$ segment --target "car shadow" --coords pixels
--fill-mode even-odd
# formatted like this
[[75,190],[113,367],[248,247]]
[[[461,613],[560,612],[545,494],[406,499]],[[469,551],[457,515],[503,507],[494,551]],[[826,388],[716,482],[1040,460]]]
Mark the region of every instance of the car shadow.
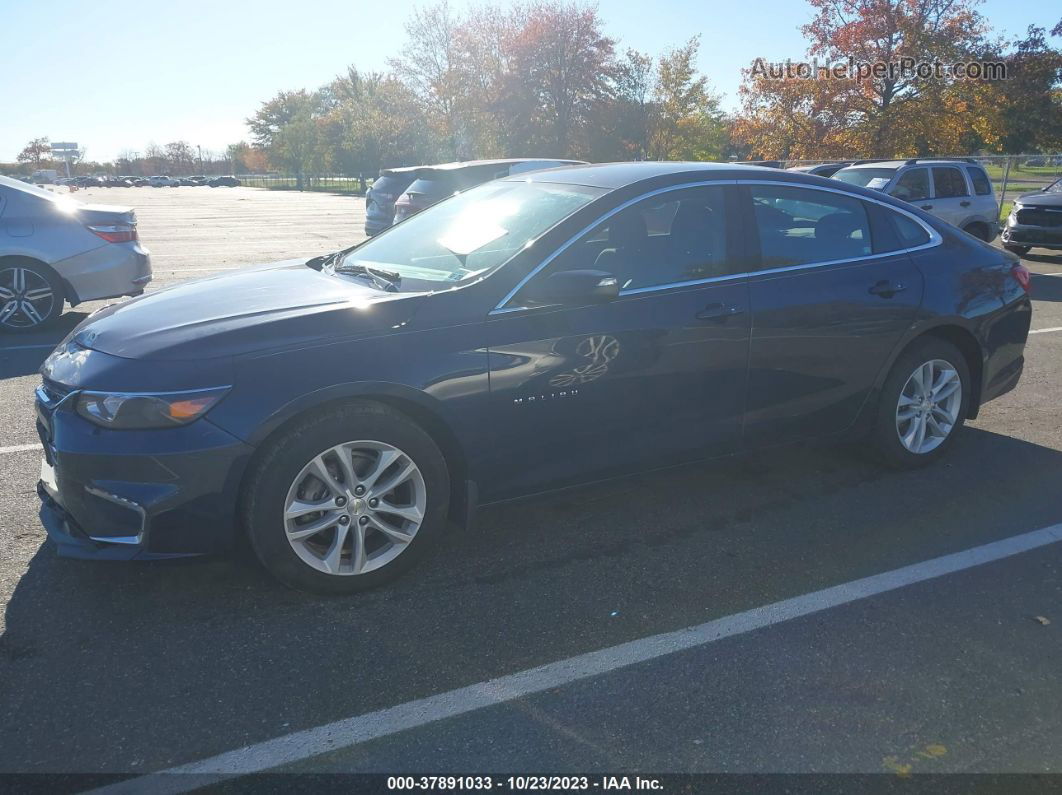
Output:
[[853,447],[800,446],[652,473],[483,509],[475,529],[452,532],[433,557],[392,585],[350,598],[320,598],[279,586],[245,555],[156,563],[97,563],[58,559],[30,514],[10,518],[6,553],[29,559],[7,602],[0,644],[0,679],[7,694],[0,704],[0,771],[134,772],[161,768],[631,639],[674,629],[1057,523],[1057,484],[1062,478],[1062,452],[973,427],[965,429],[950,457],[928,469],[901,472],[883,469]]
[[1062,252],[1052,254],[1038,253],[1032,251],[1020,257],[1024,260],[1040,263],[1054,265],[1062,265]]
[[1055,276],[1033,273],[1030,286],[1030,295],[1032,299],[1037,301],[1054,302],[1062,301],[1062,276]]
[[71,331],[88,316],[88,312],[68,311],[47,328],[38,332],[20,334],[0,333],[0,380],[27,375],[35,373],[51,351]]

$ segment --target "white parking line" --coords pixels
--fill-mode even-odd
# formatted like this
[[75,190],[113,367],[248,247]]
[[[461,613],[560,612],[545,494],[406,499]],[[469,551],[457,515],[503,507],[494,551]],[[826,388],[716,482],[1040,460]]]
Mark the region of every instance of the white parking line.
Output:
[[1029,331],[1030,334],[1049,333],[1062,331],[1062,327],[1049,327],[1051,328],[1038,329]]
[[30,450],[41,450],[41,444],[39,441],[38,443],[0,447],[0,454],[6,454],[29,451]]
[[228,776],[254,773],[285,765],[517,699],[724,639],[1015,555],[1062,540],[1062,523],[962,551],[781,601],[677,631],[647,637],[358,716],[290,734],[198,761],[105,787],[95,792],[183,792],[213,783]]

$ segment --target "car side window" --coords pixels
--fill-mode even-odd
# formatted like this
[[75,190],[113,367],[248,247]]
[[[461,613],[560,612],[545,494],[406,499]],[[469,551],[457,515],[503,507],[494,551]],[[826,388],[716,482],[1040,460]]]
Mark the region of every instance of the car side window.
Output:
[[967,166],[966,170],[971,179],[976,195],[991,195],[992,189],[989,179],[985,171],[978,167]]
[[761,255],[761,268],[766,269],[862,257],[872,254],[870,223],[863,202],[855,198],[820,190],[774,185],[750,185]]
[[620,211],[589,231],[559,256],[535,278],[545,278],[552,273],[565,270],[590,269],[608,272],[618,279],[621,291],[661,286],[728,275],[726,197],[724,186],[718,185],[669,191],[640,201]]
[[965,179],[959,169],[954,167],[933,167],[934,197],[939,199],[946,198],[960,197],[969,195]]
[[889,193],[897,198],[910,202],[926,199],[930,196],[928,170],[924,168],[917,168],[906,171],[902,174],[894,187]]
[[905,248],[917,247],[929,242],[930,237],[925,228],[907,216],[890,210],[887,213],[897,234]]

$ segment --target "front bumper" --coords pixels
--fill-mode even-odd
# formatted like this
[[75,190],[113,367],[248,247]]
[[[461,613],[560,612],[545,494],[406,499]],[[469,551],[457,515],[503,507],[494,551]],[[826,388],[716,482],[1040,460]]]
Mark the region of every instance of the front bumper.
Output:
[[61,556],[120,560],[173,557],[217,552],[229,547],[234,537],[235,513],[239,483],[253,448],[203,419],[182,427],[143,431],[113,431],[94,426],[72,411],[76,391],[53,402],[44,389],[37,391],[38,429],[46,457],[37,490],[41,500],[40,519]]
[[71,305],[90,300],[99,300],[140,294],[153,277],[149,251],[136,242],[115,244],[110,243],[53,264],[54,268],[66,282]]
[[1001,240],[1005,244],[1037,247],[1058,250],[1062,249],[1062,227],[1048,227],[1025,225],[1019,224],[1009,218],[1001,233]]

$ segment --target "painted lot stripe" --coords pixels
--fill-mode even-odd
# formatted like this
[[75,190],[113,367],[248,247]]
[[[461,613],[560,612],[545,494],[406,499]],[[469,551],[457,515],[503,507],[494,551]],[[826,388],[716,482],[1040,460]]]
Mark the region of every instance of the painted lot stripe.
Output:
[[1058,332],[1062,331],[1062,327],[1051,327],[1042,329],[1030,330],[1029,334],[1049,333]]
[[681,630],[655,635],[365,714],[297,732],[198,761],[105,787],[96,792],[181,792],[210,784],[227,776],[249,774],[285,765],[524,697],[637,664],[749,632],[914,584],[943,576],[1062,541],[1062,524],[1055,525],[774,603]]
[[0,454],[6,454],[22,452],[33,450],[41,450],[41,444],[39,443],[0,447]]

